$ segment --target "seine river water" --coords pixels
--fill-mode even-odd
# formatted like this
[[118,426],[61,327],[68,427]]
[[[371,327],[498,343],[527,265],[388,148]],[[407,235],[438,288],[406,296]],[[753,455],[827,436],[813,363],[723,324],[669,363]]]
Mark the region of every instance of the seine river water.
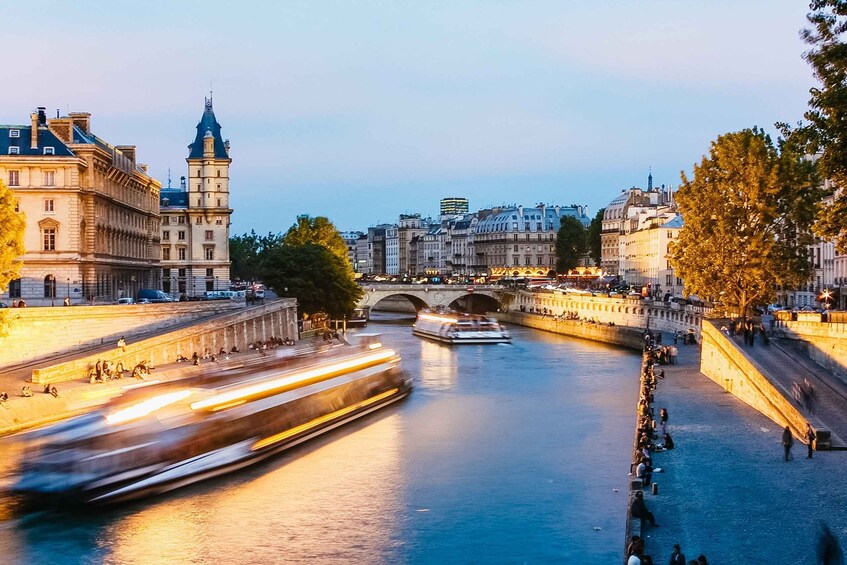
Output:
[[17,512],[8,500],[0,499],[0,563],[117,563],[148,564],[183,563],[616,563],[622,558],[627,494],[627,478],[638,385],[639,356],[629,351],[513,326],[514,344],[451,348],[411,336],[411,320],[385,315],[362,331],[383,333],[385,343],[400,351],[405,369],[414,376],[416,389],[406,401],[244,471],[131,505],[78,512]]

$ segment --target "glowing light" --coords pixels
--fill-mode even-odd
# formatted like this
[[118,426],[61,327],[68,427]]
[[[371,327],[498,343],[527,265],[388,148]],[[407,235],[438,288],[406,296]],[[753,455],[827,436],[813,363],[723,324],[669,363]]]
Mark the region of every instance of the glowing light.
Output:
[[320,417],[303,424],[261,440],[257,441],[250,449],[254,451],[274,444],[349,413],[373,404],[397,393],[399,389],[394,388],[380,394],[345,408]]
[[181,390],[152,397],[132,406],[116,412],[106,417],[107,423],[112,424],[118,424],[141,418],[150,414],[157,410],[186,398],[191,394],[191,390]]
[[457,322],[458,318],[452,316],[438,315],[428,314],[422,313],[418,315],[418,319],[425,320],[441,322]]
[[346,360],[293,373],[286,376],[220,393],[209,398],[192,403],[190,408],[197,410],[208,408],[215,408],[254,396],[275,392],[294,385],[302,385],[312,381],[318,382],[344,373],[378,364],[395,356],[395,351],[387,349]]
[[372,343],[368,345],[368,349],[374,350],[372,349],[378,349],[382,347],[382,344],[378,342],[374,343]]

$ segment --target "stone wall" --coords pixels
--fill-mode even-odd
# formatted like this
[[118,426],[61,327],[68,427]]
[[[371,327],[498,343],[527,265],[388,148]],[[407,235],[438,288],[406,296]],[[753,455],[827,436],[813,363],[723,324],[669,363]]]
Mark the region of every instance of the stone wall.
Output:
[[773,334],[784,339],[784,344],[800,352],[813,360],[818,364],[843,378],[847,378],[847,324],[841,323],[828,323],[817,321],[776,321]]
[[563,335],[622,346],[641,351],[644,343],[643,336],[643,330],[618,326],[613,326],[569,320],[559,320],[549,317],[518,312],[507,312],[496,314],[497,319],[506,324],[511,323]]
[[593,319],[603,324],[613,323],[620,326],[627,326],[669,332],[694,330],[699,337],[700,327],[705,312],[704,308],[691,305],[642,299],[637,297],[610,297],[542,292],[518,291],[509,308],[512,312],[520,309],[522,305],[527,312],[531,308],[542,312],[544,308],[554,316],[560,315],[564,312],[576,312],[582,320]]
[[106,352],[102,351],[64,363],[32,370],[32,382],[39,384],[58,382],[83,378],[88,370],[97,360],[121,362],[128,371],[141,361],[148,361],[153,365],[175,362],[178,355],[190,358],[194,352],[202,355],[206,349],[215,354],[222,348],[229,352],[234,345],[241,351],[246,351],[248,343],[272,337],[297,339],[297,316],[295,299],[283,299],[250,308],[241,308],[228,314],[221,314],[213,319],[201,321],[193,325],[135,342],[130,341],[124,352],[116,347]]
[[795,437],[803,437],[808,421],[787,398],[785,394],[765,376],[764,371],[757,363],[745,355],[738,345],[718,330],[712,322],[705,322],[702,327],[701,358],[700,371],[723,388],[781,426],[789,425]]
[[243,302],[220,301],[130,305],[84,306],[45,308],[7,308],[0,311],[0,369],[52,357],[56,355],[85,349],[115,341],[122,336],[129,338],[140,334],[173,327],[244,307]]

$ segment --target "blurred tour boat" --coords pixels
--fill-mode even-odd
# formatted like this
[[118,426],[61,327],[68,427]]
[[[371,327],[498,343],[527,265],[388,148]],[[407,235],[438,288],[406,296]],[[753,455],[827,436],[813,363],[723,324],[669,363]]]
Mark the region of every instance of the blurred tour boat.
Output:
[[413,334],[422,337],[450,344],[466,344],[507,343],[511,342],[511,337],[508,331],[498,323],[496,319],[474,314],[455,313],[451,311],[437,312],[421,310],[413,327]]
[[411,390],[411,381],[399,367],[400,357],[391,349],[383,347],[377,334],[362,335],[359,346],[343,345],[294,357],[256,360],[237,367],[174,382],[134,389],[93,412],[17,436],[25,454],[11,489],[31,499],[85,503],[111,503],[165,492],[246,466],[405,398]]

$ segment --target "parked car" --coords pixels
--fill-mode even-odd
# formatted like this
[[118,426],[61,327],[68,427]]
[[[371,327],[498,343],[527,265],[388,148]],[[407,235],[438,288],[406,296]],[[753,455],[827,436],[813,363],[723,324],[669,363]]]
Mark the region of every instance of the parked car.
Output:
[[131,305],[135,303],[134,299],[131,297],[123,297],[118,299],[115,303],[116,304],[122,304]]
[[150,304],[151,302],[149,299],[145,298],[140,298],[134,303],[139,304]]
[[167,294],[160,290],[154,289],[140,289],[138,295],[138,299],[146,299],[153,303],[157,303],[172,302],[173,298]]

